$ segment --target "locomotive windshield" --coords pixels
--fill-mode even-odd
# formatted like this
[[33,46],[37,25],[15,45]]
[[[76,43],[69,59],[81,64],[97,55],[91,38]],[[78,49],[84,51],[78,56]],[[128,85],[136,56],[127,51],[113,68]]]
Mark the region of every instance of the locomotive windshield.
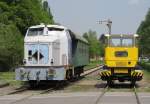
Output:
[[134,44],[134,39],[132,38],[125,38],[121,37],[123,38],[117,37],[111,37],[109,40],[109,46],[116,47],[121,47],[119,46],[128,47],[132,47]]
[[61,28],[49,27],[48,26],[48,30],[51,31],[63,31],[65,29]]
[[30,36],[33,36],[42,35],[44,30],[44,28],[31,28],[28,30],[28,34],[26,35]]
[[134,45],[133,42],[133,38],[123,38],[122,41],[122,46],[128,46],[126,47],[130,46],[133,46]]

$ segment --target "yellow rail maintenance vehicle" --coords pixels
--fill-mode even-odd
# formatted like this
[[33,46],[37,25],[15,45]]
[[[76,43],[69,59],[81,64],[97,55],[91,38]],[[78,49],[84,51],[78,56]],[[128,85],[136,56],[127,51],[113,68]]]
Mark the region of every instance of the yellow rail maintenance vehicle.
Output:
[[138,35],[136,34],[131,35],[123,34],[115,35],[105,34],[105,50],[104,63],[103,69],[100,73],[101,79],[108,82],[106,83],[109,85],[111,85],[112,84],[114,80],[118,80],[119,82],[130,81],[132,85],[135,85],[136,81],[138,81],[142,80],[143,76],[143,72],[138,64],[138,48],[137,41]]

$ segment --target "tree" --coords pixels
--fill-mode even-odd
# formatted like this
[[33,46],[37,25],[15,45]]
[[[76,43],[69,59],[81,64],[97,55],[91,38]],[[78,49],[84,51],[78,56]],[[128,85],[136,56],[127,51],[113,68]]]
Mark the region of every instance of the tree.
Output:
[[41,23],[49,24],[53,24],[54,23],[53,18],[52,14],[51,16],[47,11],[46,12],[42,6],[41,2],[38,0],[20,0],[20,1],[14,4],[11,5],[13,5],[12,8],[14,8],[14,15],[11,17],[13,21],[15,21],[16,24],[19,29],[22,33],[22,34],[26,34],[25,33],[28,27],[33,25],[37,25]]
[[7,69],[11,69],[19,65],[22,61],[21,61],[23,58],[23,39],[27,28],[33,25],[38,25],[41,23],[49,24],[53,24],[54,22],[53,17],[50,13],[52,12],[48,11],[50,12],[45,11],[43,7],[42,8],[41,0],[0,0],[0,44],[1,42],[0,49],[0,69],[6,70]]
[[83,36],[89,43],[89,50],[90,58],[96,58],[94,57],[98,58],[98,56],[102,56],[102,47],[100,42],[98,41],[96,32],[91,30],[87,31],[89,32],[83,34]]
[[3,24],[0,24],[0,45],[1,43],[0,48],[0,67],[1,71],[2,69],[6,71],[6,70],[11,69],[12,69],[22,61],[23,55],[23,39],[21,34],[18,29],[17,29],[15,25],[11,24],[7,25]]
[[149,48],[150,44],[150,9],[149,9],[144,21],[142,21],[137,31],[137,32],[140,36],[139,43],[140,48],[140,52],[141,54],[146,56],[150,56],[150,52],[149,54],[150,50],[150,46]]
[[3,14],[0,14],[0,20],[1,22],[6,24],[6,22],[13,22],[19,29],[22,34],[26,34],[25,33],[28,27],[33,25],[37,25],[41,23],[49,24],[53,24],[54,23],[53,18],[53,16],[49,13],[51,13],[50,11],[48,12],[43,9],[45,8],[43,8],[40,0],[1,0],[0,3],[0,12]]

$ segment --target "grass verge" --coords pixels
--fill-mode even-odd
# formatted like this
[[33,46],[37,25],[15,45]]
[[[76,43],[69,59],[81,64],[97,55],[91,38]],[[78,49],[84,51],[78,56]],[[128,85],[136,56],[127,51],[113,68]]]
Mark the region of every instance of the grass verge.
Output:
[[139,88],[138,86],[137,91],[142,92],[150,92],[150,72],[148,70],[144,70],[144,75],[142,80],[138,82]]
[[150,71],[144,70],[144,79],[148,81],[150,81]]
[[20,81],[16,81],[15,78],[15,72],[0,72],[0,84],[9,83],[10,86],[15,87],[20,87],[25,84],[23,83],[25,82]]

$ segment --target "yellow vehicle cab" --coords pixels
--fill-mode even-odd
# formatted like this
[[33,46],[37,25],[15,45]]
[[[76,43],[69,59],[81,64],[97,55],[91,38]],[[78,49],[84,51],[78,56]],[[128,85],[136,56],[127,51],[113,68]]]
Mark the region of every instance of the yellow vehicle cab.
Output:
[[119,82],[130,81],[132,85],[135,85],[136,81],[140,81],[141,80],[143,76],[143,72],[139,66],[138,65],[138,48],[137,41],[138,35],[136,34],[131,35],[123,34],[113,35],[115,34],[109,35],[110,34],[105,34],[105,50],[104,63],[103,69],[100,73],[101,79],[105,81],[110,85],[115,80],[119,80]]

